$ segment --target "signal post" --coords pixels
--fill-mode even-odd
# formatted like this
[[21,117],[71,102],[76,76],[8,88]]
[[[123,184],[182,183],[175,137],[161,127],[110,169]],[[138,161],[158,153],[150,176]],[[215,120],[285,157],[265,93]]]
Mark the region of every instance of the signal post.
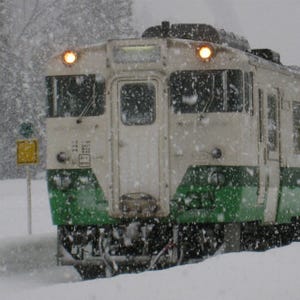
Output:
[[38,149],[38,141],[36,138],[32,138],[34,132],[32,123],[22,123],[20,127],[19,133],[24,139],[17,140],[17,165],[26,165],[27,191],[27,222],[28,234],[31,235],[32,233],[32,210],[31,189],[31,180],[30,165],[37,164],[39,160]]

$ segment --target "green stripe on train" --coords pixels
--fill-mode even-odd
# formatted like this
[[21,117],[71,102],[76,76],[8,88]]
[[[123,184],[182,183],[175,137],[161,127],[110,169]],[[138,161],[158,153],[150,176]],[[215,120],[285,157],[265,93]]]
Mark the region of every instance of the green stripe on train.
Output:
[[236,166],[190,166],[187,171],[173,198],[171,210],[174,217],[179,223],[201,222],[205,223],[228,222],[235,222],[263,220],[263,206],[257,204],[258,186],[258,167]]
[[105,198],[103,191],[91,169],[74,169],[70,170],[48,170],[47,173],[48,189],[53,223],[56,225],[74,224],[81,225],[106,224],[114,223],[116,221],[108,216],[108,203]]
[[[258,221],[263,220],[264,205],[257,205],[258,185],[258,168],[254,167],[228,166],[192,166],[188,168],[171,202],[171,213],[170,218],[174,221],[180,223],[201,222],[205,223],[222,222],[235,222]],[[88,169],[77,170],[48,170],[48,187],[52,217],[54,225],[75,224],[81,225],[106,224],[117,224],[117,220],[108,216],[108,205],[103,192],[92,170]],[[300,168],[281,168],[281,181],[277,219],[277,223],[289,223],[292,218],[300,215]]]
[[278,223],[290,223],[291,219],[297,216],[300,216],[300,168],[281,168],[280,171],[281,176],[280,185],[280,198],[278,207],[277,212],[277,219],[276,217]]

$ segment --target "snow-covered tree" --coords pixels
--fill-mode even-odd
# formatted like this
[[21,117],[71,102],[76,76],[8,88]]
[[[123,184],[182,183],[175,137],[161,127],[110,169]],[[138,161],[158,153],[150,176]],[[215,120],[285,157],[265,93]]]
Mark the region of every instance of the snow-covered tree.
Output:
[[45,104],[44,79],[44,67],[50,56],[69,47],[87,44],[94,44],[110,38],[126,37],[134,34],[131,24],[132,8],[132,0],[7,0],[0,0],[0,55],[1,59],[0,66],[0,85],[1,89],[0,98],[2,121],[1,132],[0,153],[5,159],[0,162],[0,177],[14,177],[23,172],[22,168],[16,168],[16,155],[15,146],[16,140],[20,137],[18,133],[19,125],[23,122],[32,122],[35,126],[37,135],[41,144],[41,167],[43,167],[44,157],[44,113]]

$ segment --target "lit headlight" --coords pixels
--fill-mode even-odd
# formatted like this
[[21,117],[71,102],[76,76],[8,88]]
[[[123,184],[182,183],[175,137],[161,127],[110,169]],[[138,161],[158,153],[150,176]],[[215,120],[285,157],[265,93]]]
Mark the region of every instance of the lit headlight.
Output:
[[209,45],[201,45],[201,46],[197,48],[197,54],[199,58],[200,56],[200,59],[204,61],[208,61],[214,56],[214,52],[212,47]]
[[68,65],[72,65],[76,62],[78,57],[76,52],[71,50],[67,50],[69,51],[64,52],[63,57],[63,62]]

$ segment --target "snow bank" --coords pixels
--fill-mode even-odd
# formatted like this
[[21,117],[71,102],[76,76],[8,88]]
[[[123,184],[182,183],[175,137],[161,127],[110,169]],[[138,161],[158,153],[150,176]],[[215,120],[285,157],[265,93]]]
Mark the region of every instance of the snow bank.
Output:
[[119,298],[131,300],[136,299],[148,300],[159,299],[165,300],[200,299],[228,300],[241,299],[245,300],[261,299],[265,300],[270,299],[299,299],[299,286],[300,264],[299,260],[300,244],[296,243],[284,248],[271,250],[264,253],[247,253],[229,254],[217,256],[195,265],[182,266],[162,271],[154,271],[131,275],[122,275],[114,278],[93,280],[84,282],[61,284],[30,290],[12,295],[10,299],[26,299],[30,300],[43,299],[64,299],[81,300],[85,299],[94,300],[114,300]]
[[67,299],[78,300],[106,300],[122,298],[122,300],[178,300],[188,299],[221,300],[247,299],[272,300],[293,300],[300,299],[300,290],[298,280],[300,276],[300,243],[294,243],[289,246],[264,252],[249,252],[226,254],[213,257],[199,264],[181,266],[162,271],[145,272],[140,274],[121,275],[113,278],[82,281],[78,275],[72,267],[56,267],[56,240],[55,227],[51,225],[48,201],[45,181],[33,181],[33,236],[27,236],[26,205],[26,184],[25,180],[0,181],[1,196],[0,201],[0,300],[63,300]]
[[[26,180],[19,179],[17,180],[8,180],[0,181],[0,239],[14,236],[27,235],[27,187]],[[46,182],[43,180],[33,180],[31,190],[32,188],[32,230],[34,234],[50,232],[55,232],[55,228],[52,224],[48,199]]]

